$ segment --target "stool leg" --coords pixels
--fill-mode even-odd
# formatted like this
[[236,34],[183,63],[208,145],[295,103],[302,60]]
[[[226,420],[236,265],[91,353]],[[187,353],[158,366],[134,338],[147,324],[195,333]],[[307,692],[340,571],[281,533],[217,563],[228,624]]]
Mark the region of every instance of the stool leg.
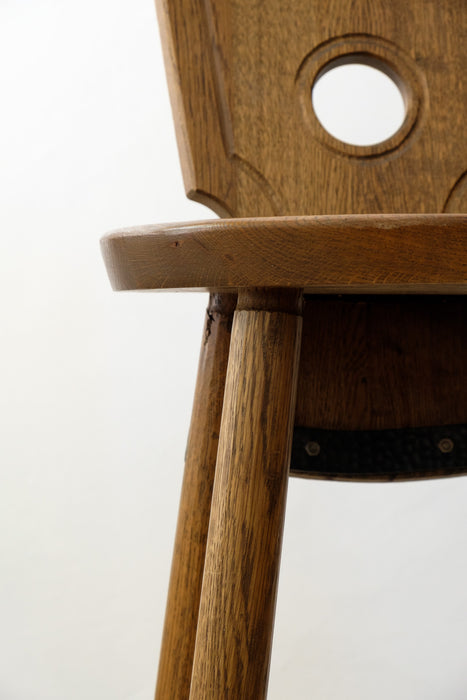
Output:
[[290,456],[301,331],[301,295],[294,290],[279,292],[253,290],[240,296],[234,317],[208,537],[191,686],[190,700],[262,700],[266,697]]
[[206,544],[210,513],[211,501],[229,348],[233,312],[236,300],[234,295],[211,295],[208,308],[200,357],[191,424],[187,447],[185,466],[168,595],[155,698],[159,700],[188,700],[189,694]]

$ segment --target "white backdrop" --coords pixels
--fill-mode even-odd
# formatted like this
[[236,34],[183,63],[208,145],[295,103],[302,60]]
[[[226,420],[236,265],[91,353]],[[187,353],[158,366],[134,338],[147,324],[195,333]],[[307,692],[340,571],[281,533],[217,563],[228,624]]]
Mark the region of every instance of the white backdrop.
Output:
[[[213,217],[208,211],[184,198],[152,0],[0,0],[0,187],[1,209],[0,262],[1,307],[0,328],[0,699],[10,700],[152,700],[186,439],[206,297],[186,294],[112,294],[97,245],[102,232],[125,225]],[[274,700],[440,700],[464,700],[467,696],[467,478],[401,485],[357,485],[291,480],[269,695]]]

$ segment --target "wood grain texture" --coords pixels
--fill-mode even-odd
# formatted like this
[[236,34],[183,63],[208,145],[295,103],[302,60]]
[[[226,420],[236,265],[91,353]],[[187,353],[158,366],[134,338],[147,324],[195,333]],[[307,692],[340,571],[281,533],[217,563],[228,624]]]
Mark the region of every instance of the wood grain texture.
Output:
[[[235,217],[310,214],[441,212],[453,188],[467,166],[466,115],[467,7],[465,0],[329,0],[323,2],[271,0],[259,3],[248,0],[157,0],[168,67],[171,74],[170,87],[188,196],[208,204],[219,213]],[[374,147],[350,147],[330,137],[318,123],[310,106],[313,80],[334,61],[357,54],[360,61],[381,67],[398,82],[406,100],[407,116],[398,135]]]
[[[323,299],[311,297],[306,299],[295,425],[338,430],[377,430],[467,423],[467,297],[438,297]],[[394,465],[393,478],[397,478],[397,465]]]
[[281,297],[254,290],[248,296],[241,294],[234,319],[223,410],[196,643],[190,700],[262,700],[266,695],[290,454],[301,325],[298,294],[284,293]]
[[414,293],[467,293],[467,215],[399,215],[292,217],[226,220],[141,227],[114,232],[103,239],[102,249],[114,289],[164,289],[235,290],[251,286],[304,288],[306,293]]
[[[466,0],[309,0],[254,2],[250,0],[156,0],[187,195],[209,206],[222,217],[277,217],[145,227],[115,232],[102,241],[104,255],[114,289],[192,289],[241,293],[233,327],[190,695],[191,700],[262,700],[266,692],[297,379],[301,324],[296,297],[276,290],[298,287],[310,294],[467,294],[467,235],[466,210]],[[296,421],[300,425],[351,430],[450,423],[466,420],[465,300],[318,300],[307,302]],[[202,570],[227,348],[228,321],[213,326],[202,351],[177,533],[156,700],[187,699]],[[397,82],[405,99],[406,117],[399,131],[386,141],[369,147],[350,146],[330,137],[318,121],[311,105],[312,86],[321,74],[348,57],[380,68]]]
[[233,313],[236,300],[234,296],[211,295],[207,311],[201,350],[190,431],[187,446],[184,477],[183,481],[162,641],[155,700],[187,700],[189,694],[205,553],[219,434]]

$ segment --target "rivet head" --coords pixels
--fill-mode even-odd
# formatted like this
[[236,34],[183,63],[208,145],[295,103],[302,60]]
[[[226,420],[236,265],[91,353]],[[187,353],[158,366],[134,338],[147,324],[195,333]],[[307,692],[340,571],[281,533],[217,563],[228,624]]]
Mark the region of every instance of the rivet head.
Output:
[[449,438],[445,438],[441,439],[437,446],[439,450],[443,453],[449,453],[453,451],[454,445],[453,441]]
[[305,449],[308,455],[313,457],[319,455],[320,451],[320,444],[314,441],[311,441],[306,444]]

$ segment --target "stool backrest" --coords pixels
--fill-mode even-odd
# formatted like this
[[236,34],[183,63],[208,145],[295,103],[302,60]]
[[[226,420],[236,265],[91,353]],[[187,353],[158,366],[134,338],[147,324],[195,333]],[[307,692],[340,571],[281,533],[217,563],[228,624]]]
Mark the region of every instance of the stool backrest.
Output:
[[[222,216],[259,216],[325,214],[456,212],[467,211],[467,151],[465,135],[467,124],[467,0],[202,0],[157,0],[172,101],[186,188],[189,197],[205,203]],[[405,100],[406,116],[401,128],[387,140],[372,146],[354,146],[335,139],[321,126],[312,107],[311,92],[315,81],[325,72],[340,63],[362,62],[383,70],[396,82]]]

